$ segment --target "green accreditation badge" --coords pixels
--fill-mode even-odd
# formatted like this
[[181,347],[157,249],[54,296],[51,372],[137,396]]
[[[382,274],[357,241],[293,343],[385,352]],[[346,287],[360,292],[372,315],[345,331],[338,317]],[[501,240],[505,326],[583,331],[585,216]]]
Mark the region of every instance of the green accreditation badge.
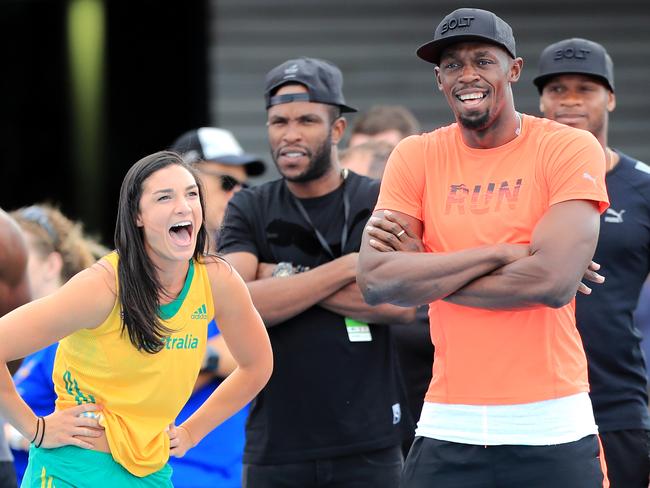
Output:
[[368,342],[372,341],[372,337],[370,328],[368,324],[363,322],[357,321],[353,319],[346,317],[345,319],[345,323],[348,335],[350,342]]

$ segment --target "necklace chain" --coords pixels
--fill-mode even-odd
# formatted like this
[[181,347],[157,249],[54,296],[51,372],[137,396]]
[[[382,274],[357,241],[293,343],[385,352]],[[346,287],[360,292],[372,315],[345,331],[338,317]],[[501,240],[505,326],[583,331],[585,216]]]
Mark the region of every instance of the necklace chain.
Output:
[[518,126],[515,131],[516,136],[519,136],[521,132],[522,126],[522,119],[520,114],[518,113],[520,112],[515,112],[517,118],[518,124]]

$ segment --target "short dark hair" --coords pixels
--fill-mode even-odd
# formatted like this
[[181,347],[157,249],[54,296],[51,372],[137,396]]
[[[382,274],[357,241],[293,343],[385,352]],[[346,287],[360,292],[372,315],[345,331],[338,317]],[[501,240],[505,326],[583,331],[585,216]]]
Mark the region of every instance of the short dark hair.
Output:
[[[172,165],[182,166],[193,176],[198,188],[203,220],[205,220],[203,191],[195,170],[183,160],[179,154],[171,151],[161,151],[142,158],[131,167],[124,178],[120,191],[117,220],[114,234],[115,248],[119,256],[118,269],[119,297],[122,315],[122,331],[127,330],[131,343],[138,349],[150,353],[159,352],[163,347],[163,339],[172,331],[162,324],[158,316],[159,302],[159,295],[165,291],[157,276],[155,267],[145,250],[143,231],[137,224],[144,181],[155,172]],[[202,224],[198,231],[193,258],[199,261],[207,247],[209,235]]]
[[355,120],[351,130],[351,134],[363,134],[372,136],[390,130],[397,130],[404,137],[416,134],[420,132],[420,125],[412,112],[405,107],[400,105],[379,105],[372,107],[366,112],[359,115]]
[[332,123],[336,120],[342,116],[341,111],[341,109],[337,106],[333,105],[329,105],[328,107],[328,111],[330,118],[330,123]]
[[385,141],[371,139],[363,143],[348,148],[341,152],[340,157],[341,162],[344,163],[347,158],[352,158],[358,154],[368,154],[370,157],[370,162],[366,176],[376,179],[381,179],[383,175],[386,164],[393,149],[393,145]]

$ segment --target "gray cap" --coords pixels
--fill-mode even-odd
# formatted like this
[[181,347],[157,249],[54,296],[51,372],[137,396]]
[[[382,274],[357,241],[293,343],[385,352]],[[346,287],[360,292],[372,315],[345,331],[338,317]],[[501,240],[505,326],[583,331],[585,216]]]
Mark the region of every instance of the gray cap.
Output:
[[546,47],[541,54],[538,67],[538,75],[534,78],[533,82],[541,93],[545,84],[554,76],[562,74],[582,74],[595,77],[603,81],[610,90],[614,93],[614,82],[613,63],[611,58],[605,49],[601,44],[581,38],[573,38],[560,41]]
[[478,41],[497,45],[505,49],[512,58],[516,57],[515,41],[511,27],[499,17],[493,13],[482,9],[466,8],[460,8],[447,15],[435,29],[433,40],[419,47],[415,53],[422,59],[433,64],[439,64],[442,50],[452,44],[469,41]]
[[[357,112],[355,108],[346,105],[342,90],[343,82],[342,74],[338,67],[327,61],[314,58],[301,57],[297,59],[291,59],[277,66],[267,73],[265,83],[265,93],[266,109],[274,105],[296,101],[308,101],[339,106],[341,112]],[[309,91],[305,94],[293,94],[277,96],[273,96],[278,88],[289,83],[303,84]]]

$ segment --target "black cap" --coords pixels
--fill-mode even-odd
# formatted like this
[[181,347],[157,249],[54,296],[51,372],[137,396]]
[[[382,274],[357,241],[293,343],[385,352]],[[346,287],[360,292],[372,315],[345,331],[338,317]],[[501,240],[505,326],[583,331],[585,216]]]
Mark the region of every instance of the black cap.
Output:
[[185,133],[175,140],[170,149],[180,154],[186,162],[191,164],[202,161],[215,162],[227,165],[243,166],[248,176],[256,176],[264,173],[266,166],[263,160],[256,156],[245,153],[231,132],[227,130],[213,127],[203,127]]
[[482,9],[466,8],[460,8],[447,15],[438,25],[434,32],[433,40],[419,47],[415,53],[422,59],[433,64],[439,64],[441,53],[443,49],[452,44],[469,41],[476,41],[489,43],[497,45],[505,49],[512,58],[516,57],[515,41],[511,27],[494,13]]
[[[301,57],[301,58],[289,60],[277,66],[267,73],[265,81],[265,94],[266,108],[282,103],[288,103],[294,101],[307,101],[335,105],[340,107],[341,112],[356,112],[356,109],[346,105],[342,90],[343,78],[340,69],[328,61],[314,58]],[[272,96],[278,88],[289,83],[296,83],[304,85],[309,93],[296,95],[283,95],[278,97]]]
[[541,54],[538,67],[538,75],[534,78],[533,82],[541,93],[545,84],[554,76],[562,74],[583,74],[598,78],[605,83],[610,90],[614,93],[614,82],[613,63],[611,58],[605,49],[601,44],[581,38],[573,38],[560,41],[546,47]]

